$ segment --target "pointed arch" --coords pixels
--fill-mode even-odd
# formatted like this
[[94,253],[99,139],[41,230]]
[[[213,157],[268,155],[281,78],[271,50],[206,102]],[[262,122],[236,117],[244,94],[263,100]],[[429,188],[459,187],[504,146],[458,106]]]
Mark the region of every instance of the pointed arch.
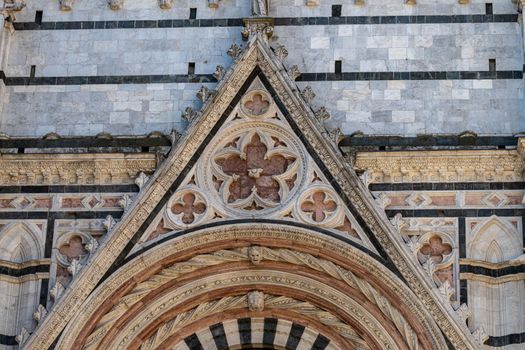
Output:
[[40,230],[33,223],[27,222],[15,222],[8,225],[2,231],[0,237],[0,260],[5,260],[17,263],[22,263],[31,260],[41,259],[44,255],[44,244]]
[[522,254],[522,243],[519,238],[519,233],[511,224],[494,215],[482,222],[478,224],[470,234],[470,238],[467,247],[467,257],[471,259],[487,261],[498,263],[512,259]]

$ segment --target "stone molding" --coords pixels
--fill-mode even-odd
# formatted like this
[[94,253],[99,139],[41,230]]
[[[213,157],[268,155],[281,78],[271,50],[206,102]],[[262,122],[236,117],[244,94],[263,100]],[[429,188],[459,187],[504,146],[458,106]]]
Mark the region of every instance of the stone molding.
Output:
[[442,150],[438,151],[408,151],[376,152],[357,152],[354,168],[361,170],[365,170],[369,172],[370,183],[444,182],[497,181],[524,181],[525,160],[515,150]]
[[37,349],[50,346],[65,326],[75,316],[81,304],[89,295],[106,272],[113,264],[115,257],[119,255],[171,186],[223,113],[255,67],[259,66],[272,87],[314,152],[324,164],[328,173],[332,174],[341,190],[350,200],[365,222],[374,233],[388,255],[415,294],[456,348],[476,349],[475,340],[448,303],[444,303],[436,287],[429,282],[414,261],[383,212],[378,209],[373,199],[352,169],[348,167],[316,119],[310,106],[300,97],[293,81],[285,75],[282,63],[276,58],[262,38],[256,34],[243,54],[235,58],[236,63],[217,87],[217,93],[206,101],[201,116],[193,121],[178,145],[172,150],[168,158],[152,177],[123,219],[103,243],[91,260],[91,264],[82,269],[77,277],[56,306],[28,341],[26,349]]
[[[397,308],[383,295],[362,278],[358,278],[355,274],[327,260],[317,258],[310,254],[288,249],[276,249],[260,246],[217,251],[209,254],[198,255],[186,261],[169,266],[148,279],[140,283],[126,295],[122,295],[118,303],[112,307],[111,312],[103,316],[101,321],[95,327],[95,331],[88,337],[92,339],[98,339],[111,328],[114,323],[137,303],[141,302],[140,299],[169,281],[181,277],[185,274],[216,265],[236,261],[247,261],[253,257],[253,247],[257,248],[258,265],[262,260],[280,262],[307,267],[325,274],[337,280],[342,281],[352,288],[358,290],[365,295],[372,304],[377,305],[387,319],[391,321],[406,339],[407,344],[418,344],[418,338],[411,326]],[[92,344],[88,339],[89,348],[97,347],[100,343]]]
[[498,277],[493,277],[481,275],[470,273],[460,273],[460,280],[474,281],[478,281],[483,282],[488,284],[497,285],[515,281],[525,281],[525,273],[521,273],[510,275]]
[[0,183],[5,186],[24,185],[73,185],[96,184],[133,184],[135,179],[141,172],[151,173],[157,168],[156,155],[152,153],[134,154],[112,153],[110,154],[0,154]]
[[[402,312],[406,317],[407,313],[413,314],[431,339],[433,349],[445,348],[444,341],[436,325],[419,301],[406,286],[394,274],[368,255],[356,249],[349,249],[348,245],[336,239],[315,234],[308,230],[278,225],[269,225],[237,224],[226,231],[221,227],[207,229],[182,239],[173,239],[155,247],[149,252],[134,259],[123,269],[119,270],[101,285],[81,308],[83,312],[76,317],[76,321],[68,325],[57,348],[71,348],[78,334],[87,327],[86,323],[104,302],[133,276],[145,276],[144,271],[152,271],[159,262],[177,256],[174,252],[186,254],[201,250],[200,246],[207,245],[216,246],[220,243],[238,241],[243,242],[266,240],[275,245],[298,246],[306,243],[312,247],[325,246],[324,251],[335,254],[339,257],[328,260],[313,258],[309,254],[289,249],[271,249],[261,246],[262,261],[284,261],[296,265],[301,265],[317,271],[322,271],[336,280],[341,280],[361,291],[373,303],[381,306],[382,310],[393,309],[385,312],[385,318],[397,319],[399,315],[395,308],[405,304],[409,309]],[[121,307],[131,306],[141,298],[148,288],[155,289],[155,285],[169,281],[182,274],[193,273],[200,268],[224,262],[240,260],[248,261],[251,250],[243,248],[229,253],[224,251],[195,257],[163,270],[137,286],[126,296],[122,296],[120,304],[113,307],[113,311],[103,318],[110,322],[113,317],[122,313]],[[375,282],[352,277],[348,272],[349,266],[341,267],[334,261],[345,261],[356,265],[361,272],[367,270],[366,278],[373,277]],[[394,291],[399,301],[395,307],[387,307],[386,299],[372,291],[377,283],[385,284],[377,291]],[[103,334],[107,324],[105,321],[97,331]],[[389,303],[397,302],[389,297]],[[101,335],[93,334],[94,339]],[[210,289],[219,288],[209,285]],[[319,290],[315,295],[322,295]]]

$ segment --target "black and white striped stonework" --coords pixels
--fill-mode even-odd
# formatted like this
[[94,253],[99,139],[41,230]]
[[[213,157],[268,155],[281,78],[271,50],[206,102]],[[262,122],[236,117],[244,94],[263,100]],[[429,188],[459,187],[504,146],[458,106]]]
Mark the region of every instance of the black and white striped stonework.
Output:
[[207,328],[203,329],[186,337],[184,341],[175,346],[173,349],[178,350],[222,350],[245,349],[257,350],[262,349],[311,350],[334,350],[338,348],[330,343],[330,340],[326,337],[312,329],[296,323],[280,319],[270,318],[241,318],[243,319],[231,320],[215,324]]

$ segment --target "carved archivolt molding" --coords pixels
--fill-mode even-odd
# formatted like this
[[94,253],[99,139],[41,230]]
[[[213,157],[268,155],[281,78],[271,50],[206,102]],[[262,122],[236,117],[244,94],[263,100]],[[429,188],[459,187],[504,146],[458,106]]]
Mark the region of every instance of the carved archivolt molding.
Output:
[[[185,262],[177,263],[138,285],[116,304],[110,313],[103,317],[87,341],[88,348],[95,347],[115,321],[150,291],[186,273],[190,273],[198,269],[229,262],[242,260],[259,262],[266,260],[287,262],[293,264],[302,265],[327,274],[361,291],[370,301],[381,309],[387,319],[391,319],[395,326],[405,338],[408,344],[415,344],[417,340],[410,326],[392,304],[366,282],[358,278],[347,270],[325,260],[316,258],[308,254],[292,251],[288,249],[272,249],[260,246],[222,251],[195,257]],[[236,233],[232,236],[242,240],[242,235],[264,237],[270,239],[283,239],[301,242],[308,240],[311,244],[325,246],[327,250],[342,254],[357,253],[350,261],[355,261],[372,274],[380,273],[386,273],[385,277],[378,277],[392,286],[384,286],[388,290],[397,290],[401,298],[402,302],[406,304],[424,326],[429,335],[433,334],[433,348],[439,349],[443,347],[442,338],[431,325],[433,321],[422,314],[421,306],[417,305],[417,300],[409,297],[409,293],[396,283],[390,272],[382,268],[378,271],[374,264],[370,265],[370,258],[361,259],[366,256],[353,249],[335,247],[322,242],[325,238],[318,242],[319,237],[302,238],[298,231],[290,231],[289,235],[282,236],[284,232],[277,233],[268,227],[257,231],[249,225],[245,228],[237,226]],[[140,274],[140,270],[132,267],[130,271],[114,276],[115,280],[110,282],[113,287],[105,286],[98,292],[93,294],[92,300],[89,304],[82,307],[84,313],[77,318],[77,322],[71,325],[64,334],[66,338],[59,344],[63,349],[72,346],[76,336],[84,326],[82,319],[87,319],[99,307],[95,306],[110,298],[110,290],[119,286],[127,280],[133,273]],[[183,247],[172,246],[164,252],[156,250],[155,255],[159,258],[166,257],[167,252],[182,251]],[[209,234],[217,240],[229,239],[219,231]],[[153,261],[150,257],[141,261],[151,268]],[[203,243],[211,241],[205,236],[194,237]],[[187,247],[196,247],[199,243],[192,244],[188,242]]]
[[[328,326],[350,343],[353,349],[363,350],[371,349],[357,333],[354,328],[340,320],[338,317],[307,302],[284,296],[280,296],[264,294],[256,291],[255,293],[261,293],[265,307],[272,309],[282,309],[288,312],[295,312],[306,316],[317,321],[322,324]],[[187,325],[213,313],[218,313],[237,308],[248,308],[249,304],[246,296],[243,295],[239,296],[230,296],[208,302],[200,305],[186,312],[179,314],[173,319],[163,323],[153,335],[146,339],[139,350],[153,350],[162,344],[173,335]]]
[[413,151],[391,152],[358,152],[354,166],[357,169],[368,170],[371,183],[408,182],[451,182],[474,181],[524,181],[525,160],[514,150],[470,150],[468,151]]
[[156,168],[155,154],[149,154],[0,154],[0,182],[4,185],[40,185],[51,184],[58,185],[81,184],[133,184],[135,179],[141,172],[152,173]]
[[[274,89],[276,94],[311,147],[312,151],[316,153],[328,172],[333,175],[342,191],[352,203],[364,222],[375,235],[378,241],[415,294],[419,311],[413,311],[421,321],[439,325],[454,347],[472,349],[476,347],[474,339],[463,324],[458,320],[454,310],[442,301],[436,288],[427,281],[410,256],[409,252],[403,248],[403,244],[353,171],[349,168],[324,132],[319,127],[311,109],[298,94],[294,82],[287,76],[281,62],[276,58],[260,35],[256,35],[240,58],[237,58],[234,68],[228,72],[218,85],[217,95],[205,102],[202,111],[202,116],[193,122],[188,130],[137,198],[134,207],[130,208],[94,257],[94,262],[82,270],[79,277],[62,297],[60,302],[48,316],[26,345],[26,349],[37,349],[50,346],[67,324],[72,325],[72,318],[79,319],[79,309],[91,314],[89,310],[80,306],[90,294],[94,298],[92,291],[114,262],[114,257],[119,255],[146,220],[191,158],[220,118],[255,67],[258,66]],[[146,270],[148,258],[142,257],[142,263],[132,264],[126,270],[127,276]],[[116,271],[109,280],[121,287],[126,278]],[[298,235],[299,229],[295,227],[289,239],[294,242]],[[371,270],[370,261],[364,260],[362,268]],[[406,287],[398,287],[397,293],[401,298]],[[271,232],[261,231],[261,237],[272,237]],[[310,235],[311,241],[315,243],[321,235]],[[422,310],[428,311],[432,317],[421,315]],[[107,294],[101,288],[96,297]],[[343,245],[346,251],[352,250],[347,243]],[[242,236],[243,232],[235,231],[236,236]],[[395,278],[389,273],[385,280]],[[68,331],[62,332],[67,337]],[[324,245],[317,245],[318,249]],[[113,285],[110,289],[115,290]]]

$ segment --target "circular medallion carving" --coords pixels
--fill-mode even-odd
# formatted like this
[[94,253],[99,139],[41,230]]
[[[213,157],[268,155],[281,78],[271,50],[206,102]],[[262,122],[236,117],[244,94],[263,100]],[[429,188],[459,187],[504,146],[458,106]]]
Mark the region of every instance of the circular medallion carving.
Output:
[[291,203],[291,198],[304,183],[307,158],[298,141],[280,126],[271,121],[266,122],[260,121],[240,121],[223,132],[228,136],[217,141],[209,147],[209,151],[203,156],[203,171],[198,172],[197,177],[200,183],[204,183],[211,196],[219,203],[222,208],[233,216],[238,215],[244,216],[254,214],[263,215],[277,211]]
[[167,208],[167,215],[170,221],[177,226],[186,227],[190,225],[194,225],[200,223],[207,214],[209,206],[206,197],[198,189],[191,186],[180,190],[175,194],[169,202]]
[[309,188],[301,194],[296,205],[296,210],[302,219],[311,224],[319,226],[332,226],[341,220],[341,216],[344,215],[342,207],[339,202],[337,194],[329,187],[325,185],[316,185]]
[[260,119],[266,118],[272,115],[274,112],[272,100],[268,93],[262,90],[252,90],[245,95],[241,100],[240,109],[243,114],[248,117]]

